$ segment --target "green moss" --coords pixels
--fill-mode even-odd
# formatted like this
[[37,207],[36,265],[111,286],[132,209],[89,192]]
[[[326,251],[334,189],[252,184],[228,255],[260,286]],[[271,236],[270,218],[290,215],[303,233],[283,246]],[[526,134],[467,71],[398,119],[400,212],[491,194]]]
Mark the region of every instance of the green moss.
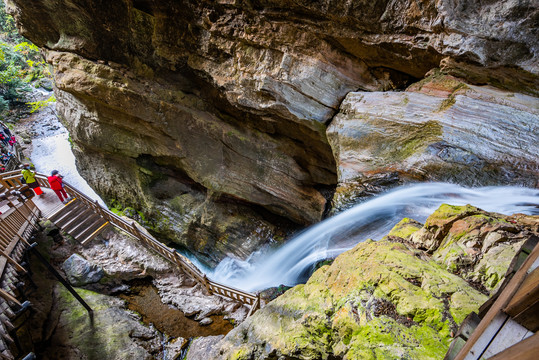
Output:
[[412,234],[421,229],[422,225],[416,221],[408,218],[404,218],[392,228],[388,235],[389,236],[394,236],[399,237],[404,239],[408,239]]
[[456,101],[456,99],[454,95],[450,95],[448,98],[442,101],[438,109],[439,112],[444,111],[448,109],[454,105]]
[[250,351],[244,348],[241,348],[235,351],[234,351],[230,358],[232,360],[243,360],[250,359]]
[[238,139],[243,142],[248,141],[247,137],[243,136],[239,131],[235,130],[230,130],[226,132],[226,136]]
[[446,223],[455,219],[461,217],[472,215],[480,211],[479,209],[470,205],[461,206],[457,206],[446,204],[442,204],[434,213],[429,216],[425,223],[425,227],[429,228],[428,227],[442,223]]
[[407,105],[409,103],[409,99],[408,96],[404,96],[403,101],[402,100],[403,105]]

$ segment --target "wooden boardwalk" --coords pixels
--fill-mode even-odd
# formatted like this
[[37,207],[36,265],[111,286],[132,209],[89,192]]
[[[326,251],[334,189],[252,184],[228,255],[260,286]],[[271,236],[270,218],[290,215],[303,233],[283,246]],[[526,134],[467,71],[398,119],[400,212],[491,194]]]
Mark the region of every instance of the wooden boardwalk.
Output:
[[[186,258],[175,250],[158,241],[133,221],[129,222],[103,207],[95,200],[89,198],[67,183],[65,183],[65,189],[71,199],[67,204],[62,204],[54,192],[50,190],[46,175],[36,173],[36,179],[44,191],[44,195],[34,196],[32,200],[45,218],[49,219],[60,228],[72,236],[84,246],[108,226],[113,226],[125,232],[175,265],[203,285],[210,295],[219,295],[237,301],[250,307],[249,316],[262,306],[259,295],[240,290],[211,280]],[[7,190],[20,190],[24,187],[20,180],[20,172],[13,171],[0,175],[0,185]]]
[[31,279],[28,279],[28,264],[25,260],[26,253],[30,246],[29,239],[34,229],[34,225],[41,213],[32,201],[25,201],[20,197],[14,196],[0,186],[0,310],[0,359],[10,359],[21,358],[26,355],[18,345],[17,330],[16,322],[30,307],[28,302],[23,301],[24,297],[23,289],[26,280],[31,283]]

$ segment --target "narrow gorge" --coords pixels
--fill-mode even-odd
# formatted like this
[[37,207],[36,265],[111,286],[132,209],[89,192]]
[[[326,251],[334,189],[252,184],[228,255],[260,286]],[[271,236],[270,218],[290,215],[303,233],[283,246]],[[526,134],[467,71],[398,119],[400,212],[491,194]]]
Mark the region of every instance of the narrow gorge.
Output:
[[[539,236],[539,5],[533,0],[484,1],[444,0],[307,1],[261,0],[3,0],[22,35],[38,46],[53,75],[57,117],[68,130],[78,171],[111,210],[131,218],[164,243],[190,256],[210,277],[245,290],[261,292],[267,305],[246,319],[246,310],[219,298],[213,304],[173,304],[199,321],[221,314],[235,326],[221,333],[201,335],[191,342],[185,359],[443,359],[461,323],[499,289],[514,257],[526,242]],[[122,291],[111,291],[122,282],[151,277],[159,295],[174,303],[169,285],[186,296],[202,296],[182,274],[179,284],[166,282],[174,271],[154,260],[144,260],[112,281],[113,265],[100,256],[98,242],[82,254],[104,269],[108,297]],[[141,351],[135,358],[158,358],[157,343]],[[124,359],[117,350],[93,358]],[[139,341],[157,342],[155,333],[138,336]],[[59,315],[56,321],[68,328],[70,323]],[[130,248],[110,233],[100,241],[114,239]],[[105,300],[114,308],[120,299]],[[143,255],[129,254],[127,262]],[[62,299],[61,291],[55,288],[55,297]]]

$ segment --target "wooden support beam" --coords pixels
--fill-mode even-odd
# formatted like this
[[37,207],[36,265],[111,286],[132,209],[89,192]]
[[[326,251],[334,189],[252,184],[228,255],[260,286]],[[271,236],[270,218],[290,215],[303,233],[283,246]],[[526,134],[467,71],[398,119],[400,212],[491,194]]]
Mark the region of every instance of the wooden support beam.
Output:
[[18,305],[19,306],[21,306],[21,303],[13,296],[4,290],[2,289],[0,289],[0,297],[4,298],[5,300],[10,301]]
[[10,263],[19,271],[26,273],[27,271],[10,256],[4,252],[5,251],[0,250],[0,256],[2,256]]

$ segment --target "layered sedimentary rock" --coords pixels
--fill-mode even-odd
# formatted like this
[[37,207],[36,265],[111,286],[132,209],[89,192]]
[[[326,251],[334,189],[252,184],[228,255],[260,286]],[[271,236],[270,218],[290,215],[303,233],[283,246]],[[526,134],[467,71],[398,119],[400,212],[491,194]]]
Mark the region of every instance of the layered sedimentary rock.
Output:
[[[476,4],[457,0],[427,1],[255,1],[227,0],[211,1],[133,0],[99,1],[68,0],[6,1],[23,34],[41,47],[55,74],[59,114],[63,117],[75,143],[81,174],[108,200],[117,199],[159,220],[155,230],[201,253],[221,252],[212,262],[230,252],[240,257],[259,245],[237,246],[230,243],[261,231],[254,223],[267,220],[266,211],[277,216],[267,227],[271,237],[277,234],[276,226],[283,217],[301,225],[319,220],[327,204],[325,188],[337,184],[336,164],[324,130],[348,92],[357,90],[378,91],[402,88],[436,66],[473,82],[488,83],[537,95],[537,43],[533,28],[537,5],[532,1],[505,1]],[[239,213],[248,213],[247,230],[239,232],[230,231],[228,208],[232,202]],[[179,216],[176,208],[189,209],[193,217]]]
[[537,155],[539,151],[537,140],[539,136],[539,100],[535,97],[502,90],[488,86],[475,86],[453,77],[434,71],[429,77],[411,86],[404,92],[351,92],[344,100],[339,113],[328,128],[328,136],[338,163],[339,186],[334,202],[336,206],[342,206],[348,200],[368,191],[368,184],[381,183],[386,186],[411,181],[445,181],[471,186],[515,184],[531,187],[538,187],[539,162]]
[[[454,333],[468,314],[477,310],[487,298],[485,286],[492,289],[502,280],[511,260],[524,241],[538,234],[537,217],[516,215],[512,217],[486,212],[470,206],[452,206],[444,204],[428,218],[424,226],[408,218],[397,224],[385,238],[379,241],[367,240],[337,257],[331,265],[326,265],[317,270],[306,283],[294,287],[253,315],[216,344],[210,358],[215,359],[376,359],[442,359]],[[209,357],[191,357],[187,359],[195,360]],[[507,251],[503,257],[497,255]]]

